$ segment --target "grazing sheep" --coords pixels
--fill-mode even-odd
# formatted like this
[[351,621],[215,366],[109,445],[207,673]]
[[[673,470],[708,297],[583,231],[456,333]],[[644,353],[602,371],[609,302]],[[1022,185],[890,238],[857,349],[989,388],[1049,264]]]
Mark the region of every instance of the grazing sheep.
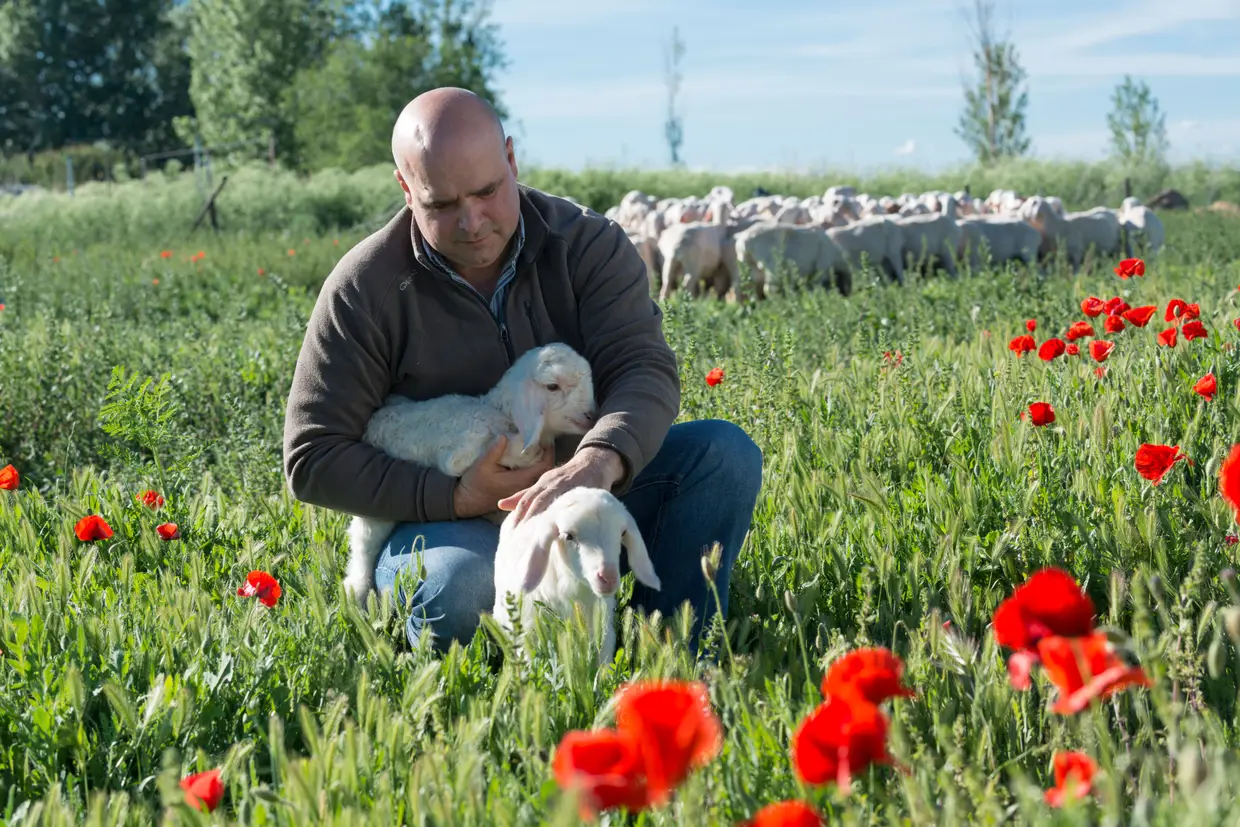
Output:
[[954,260],[960,247],[961,229],[955,218],[955,200],[948,197],[944,213],[901,216],[895,219],[902,231],[903,252],[906,262],[906,268],[926,273],[933,262],[954,278],[958,275]]
[[662,257],[659,250],[656,238],[639,231],[626,231],[627,237],[637,250],[645,265],[648,279],[652,292],[658,287],[662,268]]
[[737,225],[728,223],[729,214],[724,205],[719,205],[720,209],[712,211],[712,221],[670,225],[659,237],[657,247],[663,258],[662,277],[659,296],[660,300],[667,300],[675,289],[683,289],[696,298],[706,285],[718,283],[714,274],[722,268],[726,273],[721,282],[732,286],[740,282],[733,240],[733,232]]
[[[969,262],[970,269],[979,269],[987,263],[987,258],[995,266],[1003,266],[1007,261],[1018,260],[1029,266],[1036,265],[1042,236],[1034,226],[1019,217],[1005,216],[973,216],[960,219],[962,232],[975,234],[968,238],[967,245],[970,249]],[[962,242],[961,253],[965,253],[966,244]]]
[[763,298],[778,291],[781,277],[780,265],[787,262],[806,282],[826,286],[833,283],[845,297],[851,293],[852,275],[847,256],[843,249],[823,229],[764,222],[749,227],[736,235],[735,254],[738,261],[747,264],[753,272],[758,298]]
[[903,239],[901,227],[893,220],[881,216],[865,218],[842,227],[827,228],[827,234],[847,255],[853,268],[860,269],[863,265],[863,255],[874,267],[881,267],[892,281],[904,285]]
[[531,626],[539,601],[561,617],[569,617],[576,606],[580,606],[592,636],[596,606],[603,607],[603,640],[599,658],[600,667],[613,661],[616,638],[614,618],[616,597],[620,584],[620,554],[623,547],[635,579],[654,590],[661,590],[661,585],[634,517],[614,495],[604,489],[577,487],[559,496],[543,511],[514,526],[511,513],[501,524],[494,569],[495,602],[492,613],[499,626],[510,632],[514,626],[507,607],[510,594],[518,599],[523,629]]
[[[591,369],[586,359],[565,344],[555,343],[524,352],[485,395],[479,396],[451,394],[417,402],[392,394],[371,417],[362,440],[401,460],[433,467],[450,476],[459,477],[503,435],[509,439],[500,464],[509,468],[527,467],[540,461],[559,435],[584,435],[593,425],[595,407]],[[348,529],[350,556],[344,585],[351,596],[362,602],[373,587],[375,559],[396,523],[355,516]]]
[[1024,202],[1021,207],[1021,216],[1041,233],[1040,257],[1045,258],[1055,255],[1061,248],[1067,257],[1073,273],[1078,272],[1089,249],[1094,248],[1098,254],[1110,257],[1118,253],[1121,245],[1119,217],[1113,210],[1103,207],[1061,216],[1046,198],[1034,196]]
[[1161,220],[1154,211],[1140,203],[1136,198],[1128,197],[1122,203],[1120,213],[1121,223],[1127,231],[1129,243],[1133,251],[1149,257],[1157,254],[1164,245],[1165,233]]

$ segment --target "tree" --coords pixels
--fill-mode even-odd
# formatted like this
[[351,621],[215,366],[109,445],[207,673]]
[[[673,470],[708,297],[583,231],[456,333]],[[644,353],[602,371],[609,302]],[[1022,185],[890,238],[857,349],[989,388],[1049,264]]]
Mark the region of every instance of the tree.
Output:
[[5,0],[0,3],[0,152],[29,154],[74,143],[104,142],[121,150],[148,151],[165,148],[175,138],[169,122],[192,109],[189,93],[189,63],[184,51],[185,27],[178,0]]
[[975,0],[975,19],[970,26],[974,41],[973,60],[980,77],[973,85],[966,81],[964,91],[966,106],[955,132],[970,148],[980,162],[987,164],[1003,158],[1021,156],[1029,150],[1030,141],[1025,135],[1025,112],[1028,101],[1028,90],[1021,88],[1026,76],[1013,43],[997,35],[993,22],[994,0]]
[[374,1],[370,6],[354,10],[352,31],[334,44],[323,65],[302,70],[289,93],[298,116],[294,132],[305,166],[316,169],[331,166],[347,169],[391,161],[390,136],[397,116],[409,100],[430,89],[445,86],[466,87],[490,102],[503,119],[507,114],[493,86],[495,71],[505,65],[493,24],[487,22],[488,5],[470,0],[421,0],[415,4]]
[[322,63],[333,41],[348,24],[349,5],[343,0],[190,0],[191,29],[188,47],[192,63],[190,90],[195,116],[177,119],[176,130],[188,144],[197,134],[208,147],[252,141],[265,143],[266,136],[274,134],[282,157],[297,163],[299,150],[295,142],[296,113],[287,94],[299,72]]
[[679,37],[678,28],[674,27],[670,47],[665,50],[665,78],[668,89],[668,114],[664,126],[664,131],[669,147],[672,165],[676,166],[682,163],[679,153],[683,142],[683,118],[676,110],[676,98],[681,83],[680,61],[684,53],[684,44]]
[[1135,166],[1144,165],[1164,165],[1168,145],[1165,123],[1165,113],[1161,112],[1158,102],[1145,82],[1136,82],[1129,76],[1125,74],[1123,82],[1115,88],[1112,98],[1113,109],[1107,116],[1114,155],[1124,163]]

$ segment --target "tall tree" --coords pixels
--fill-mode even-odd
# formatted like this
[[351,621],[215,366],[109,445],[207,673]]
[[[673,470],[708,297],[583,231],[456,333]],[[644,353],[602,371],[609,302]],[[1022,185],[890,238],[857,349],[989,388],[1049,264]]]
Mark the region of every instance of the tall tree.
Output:
[[1025,135],[1025,113],[1028,101],[1028,91],[1022,87],[1026,77],[1014,44],[1007,37],[998,35],[993,22],[994,0],[975,0],[974,16],[970,23],[974,45],[973,60],[979,76],[974,83],[964,83],[965,106],[956,133],[969,147],[979,161],[989,163],[1004,158],[1024,155],[1029,150],[1030,141]]
[[195,132],[208,147],[263,140],[274,134],[282,155],[296,161],[299,151],[295,141],[296,112],[290,105],[289,89],[300,71],[321,64],[332,42],[348,23],[346,0],[190,0],[191,25],[188,49],[192,62],[190,93],[195,109],[194,117],[177,119],[176,129],[185,141],[192,142]]
[[679,36],[678,28],[674,26],[671,44],[665,51],[665,80],[668,90],[668,114],[663,128],[669,147],[672,166],[681,165],[680,150],[683,143],[683,118],[677,110],[676,101],[682,78],[680,63],[683,56],[685,47]]
[[1106,118],[1111,134],[1113,153],[1121,161],[1132,166],[1165,164],[1168,142],[1166,133],[1165,116],[1147,84],[1143,81],[1136,82],[1129,75],[1125,75],[1122,83],[1115,88],[1112,98],[1113,108]]
[[188,62],[183,46],[185,32],[177,0],[5,0],[0,3],[0,151],[30,153],[74,143],[106,142],[117,148],[132,150],[162,149],[175,137],[169,125],[173,117],[190,112]]
[[290,90],[291,104],[298,113],[295,132],[304,165],[310,168],[336,167],[350,169],[391,160],[390,139],[392,126],[403,107],[420,93],[443,85],[467,88],[491,102],[502,118],[508,115],[493,85],[495,72],[506,64],[493,24],[487,22],[488,5],[470,0],[421,0],[415,3],[392,3],[375,0],[369,7],[353,9],[351,33],[336,42],[322,65],[303,70]]

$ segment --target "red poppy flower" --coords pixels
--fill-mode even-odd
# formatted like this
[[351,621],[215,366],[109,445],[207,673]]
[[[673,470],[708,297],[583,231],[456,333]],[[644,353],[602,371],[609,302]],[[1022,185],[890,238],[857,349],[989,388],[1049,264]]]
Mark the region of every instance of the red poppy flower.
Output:
[[1123,312],[1122,317],[1130,323],[1138,327],[1145,327],[1157,310],[1157,305],[1143,306],[1129,309]]
[[853,650],[834,662],[823,678],[821,689],[824,696],[828,698],[852,694],[872,704],[878,704],[892,697],[914,697],[914,692],[901,683],[904,666],[902,660],[885,647],[872,647]]
[[1076,356],[1080,354],[1080,349],[1078,345],[1074,343],[1071,343],[1066,346],[1066,353],[1071,356]]
[[174,255],[173,251],[169,250],[162,250],[160,253],[161,258],[166,259],[170,258]]
[[1036,330],[1036,320],[1030,319],[1025,322],[1026,330],[1031,333]]
[[1047,676],[1060,692],[1050,710],[1059,714],[1077,714],[1096,699],[1104,698],[1131,685],[1152,686],[1152,682],[1140,667],[1132,667],[1115,654],[1104,632],[1095,632],[1086,636],[1078,637],[1051,636],[1041,639],[1038,644],[1038,653]]
[[1179,298],[1170,300],[1165,315],[1165,321],[1171,321],[1175,320],[1186,321],[1198,318],[1200,314],[1200,307],[1198,303],[1189,304]]
[[1043,402],[1035,402],[1030,405],[1028,411],[1030,419],[1034,426],[1040,427],[1055,422],[1055,414],[1053,408],[1049,403]]
[[717,368],[717,367],[710,370],[706,375],[706,383],[710,386],[716,386],[722,382],[724,378],[724,372],[722,368]]
[[236,591],[239,596],[248,597],[257,596],[260,602],[269,607],[274,607],[278,601],[282,591],[278,581],[269,573],[262,571],[251,571],[247,576],[247,582]]
[[564,735],[555,752],[552,763],[555,780],[562,789],[579,789],[581,796],[579,814],[583,820],[591,820],[598,812],[622,807],[630,811],[640,811],[649,805],[641,756],[637,743],[631,735],[610,729],[589,731],[570,731]]
[[164,523],[157,526],[156,530],[161,539],[165,541],[175,540],[181,537],[177,524],[173,523]]
[[1109,334],[1113,334],[1121,332],[1125,329],[1125,325],[1121,316],[1115,315],[1106,316],[1104,327],[1105,332]]
[[1036,572],[996,608],[992,623],[996,644],[1016,650],[1032,650],[1042,637],[1055,635],[1076,636],[1088,634],[1094,629],[1095,608],[1090,597],[1083,591],[1073,576],[1062,568],[1048,567]]
[[257,274],[262,277],[265,273],[264,268],[260,267],[257,268]]
[[1104,303],[1099,297],[1090,296],[1083,300],[1080,305],[1083,313],[1088,317],[1093,318],[1101,315],[1104,311]]
[[1235,534],[1226,534],[1225,537],[1225,541],[1227,545],[1232,546],[1240,544],[1240,537]]
[[0,469],[0,490],[15,490],[19,487],[20,481],[20,475],[16,468],[11,464]]
[[617,692],[617,730],[631,735],[635,739],[642,756],[650,800],[657,804],[665,800],[693,769],[703,766],[716,757],[722,749],[722,727],[710,704],[707,687],[699,681],[668,681],[650,680],[627,684]]
[[849,788],[853,774],[862,771],[872,763],[889,764],[894,762],[886,747],[888,722],[876,706],[854,697],[833,697],[820,705],[802,721],[794,733],[791,746],[791,759],[797,777],[805,783],[819,785],[835,781],[844,792]]
[[791,800],[766,805],[749,819],[739,823],[736,827],[825,827],[826,823],[822,816],[807,802]]
[[97,515],[89,515],[79,520],[75,527],[76,536],[83,542],[94,542],[112,537],[113,531],[107,522],[101,517]]
[[1145,272],[1145,263],[1139,258],[1129,258],[1121,261],[1115,269],[1116,274],[1122,279],[1127,279],[1133,276],[1144,276]]
[[1066,351],[1066,346],[1063,340],[1056,338],[1052,338],[1045,341],[1038,350],[1038,354],[1039,358],[1045,361],[1051,361],[1061,355]]
[[1161,482],[1166,473],[1179,461],[1188,458],[1180,451],[1179,446],[1171,446],[1156,444],[1142,444],[1135,454],[1134,463],[1136,470],[1145,478],[1157,485]]
[[1102,379],[1106,375],[1107,369],[1105,366],[1099,366],[1094,371],[1095,375],[1098,379]]
[[1198,338],[1204,338],[1208,337],[1208,332],[1203,323],[1197,320],[1187,322],[1181,327],[1181,331],[1186,341],[1191,341]]
[[1087,336],[1094,336],[1095,332],[1094,328],[1089,322],[1083,321],[1077,321],[1068,330],[1065,337],[1070,341],[1074,341]]
[[1089,755],[1079,752],[1056,752],[1053,759],[1055,786],[1044,793],[1046,802],[1055,808],[1062,807],[1070,794],[1073,799],[1083,799],[1091,793],[1092,781],[1097,771],[1097,764]]
[[1106,360],[1115,346],[1114,342],[1096,339],[1090,343],[1090,354],[1095,361],[1101,362]]
[[1240,443],[1233,446],[1229,455],[1220,467],[1220,492],[1225,501],[1235,510],[1236,522],[1240,524]]
[[221,803],[225,790],[218,768],[201,773],[191,775],[182,779],[179,784],[184,791],[186,804],[191,807],[200,810],[204,805],[208,812],[213,812]]
[[163,497],[153,490],[147,490],[136,496],[137,500],[149,508],[155,510],[163,506],[165,502]]
[[1131,307],[1120,297],[1116,296],[1108,300],[1104,306],[1104,312],[1108,315],[1117,315],[1125,312]]
[[[1240,330],[1240,318],[1238,318],[1232,321],[1237,330]],[[1,305],[0,305],[1,308],[3,306]]]
[[1158,345],[1173,348],[1176,346],[1178,332],[1177,328],[1172,327],[1164,330],[1158,334]]
[[1037,346],[1033,336],[1027,334],[1022,336],[1017,336],[1010,341],[1008,346],[1019,358],[1026,353],[1035,350]]
[[287,252],[288,256],[293,257],[291,256],[295,256],[295,249],[290,248]]
[[1212,374],[1207,374],[1197,381],[1193,387],[1194,392],[1204,397],[1207,401],[1211,401],[1217,392],[1217,382],[1216,377]]

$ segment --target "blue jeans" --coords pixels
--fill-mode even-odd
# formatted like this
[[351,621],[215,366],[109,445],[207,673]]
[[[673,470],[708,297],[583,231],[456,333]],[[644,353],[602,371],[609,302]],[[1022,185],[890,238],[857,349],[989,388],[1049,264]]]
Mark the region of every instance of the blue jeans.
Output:
[[[706,583],[700,559],[716,540],[724,550],[715,580],[725,618],[731,570],[749,528],[761,483],[763,459],[760,449],[739,426],[724,420],[699,420],[672,425],[661,448],[620,499],[636,520],[663,588],[657,591],[635,582],[631,605],[650,613],[656,610],[669,620],[686,600],[695,612],[691,646],[695,654],[702,630],[717,611],[714,596]],[[380,591],[393,589],[399,574],[417,583],[406,628],[414,647],[428,625],[434,632],[434,648],[444,652],[454,639],[465,645],[474,637],[482,613],[490,613],[494,604],[494,561],[500,528],[483,518],[453,521],[399,524],[390,535],[376,563],[375,582]],[[419,536],[424,579],[417,579],[415,545]],[[407,602],[403,587],[395,595],[400,606]],[[627,561],[622,559],[621,574],[629,572]]]

